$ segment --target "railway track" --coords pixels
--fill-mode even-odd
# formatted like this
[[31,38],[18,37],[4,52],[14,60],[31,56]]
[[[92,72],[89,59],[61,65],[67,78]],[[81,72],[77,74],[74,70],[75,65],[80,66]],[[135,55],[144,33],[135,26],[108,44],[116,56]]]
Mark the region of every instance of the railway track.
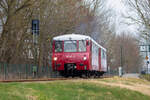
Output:
[[0,83],[4,83],[17,82],[31,82],[44,81],[51,81],[64,80],[69,80],[82,79],[101,79],[106,78],[110,78],[113,76],[101,76],[103,77],[95,78],[75,78],[77,77],[73,78],[48,78],[34,79],[23,79],[9,80],[0,80]]
[[30,82],[43,81],[50,81],[63,80],[70,80],[66,78],[47,78],[45,79],[23,79],[9,80],[1,80],[0,83],[4,83],[17,82]]

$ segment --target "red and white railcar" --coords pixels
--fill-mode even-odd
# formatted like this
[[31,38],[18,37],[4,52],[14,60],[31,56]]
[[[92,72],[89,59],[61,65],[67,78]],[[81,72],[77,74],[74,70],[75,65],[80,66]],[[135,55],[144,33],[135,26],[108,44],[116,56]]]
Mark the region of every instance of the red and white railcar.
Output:
[[73,34],[67,34],[69,35],[64,35],[58,36],[53,38],[53,46],[52,63],[52,67],[54,71],[59,71],[61,75],[65,76],[74,75],[72,76],[86,75],[90,76],[93,75],[103,75],[107,70],[107,64],[106,53],[106,49],[104,48],[95,41],[90,37],[85,35]]

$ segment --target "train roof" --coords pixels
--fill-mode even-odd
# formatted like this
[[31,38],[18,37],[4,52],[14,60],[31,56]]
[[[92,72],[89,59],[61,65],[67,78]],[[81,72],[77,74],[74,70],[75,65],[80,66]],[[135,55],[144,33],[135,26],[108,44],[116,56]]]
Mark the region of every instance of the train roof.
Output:
[[94,43],[99,47],[106,51],[106,49],[100,45],[94,40],[89,36],[77,34],[65,34],[67,35],[62,35],[54,37],[53,40],[59,41],[70,40],[90,40]]
[[89,36],[77,34],[65,34],[67,35],[62,35],[54,37],[53,40],[87,40],[85,39],[89,40],[91,38]]

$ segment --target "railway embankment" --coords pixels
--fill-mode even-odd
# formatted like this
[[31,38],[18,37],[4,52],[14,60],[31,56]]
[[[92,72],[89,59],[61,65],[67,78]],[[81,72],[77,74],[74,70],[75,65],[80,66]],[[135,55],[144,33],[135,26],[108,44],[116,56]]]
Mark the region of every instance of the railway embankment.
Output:
[[64,80],[46,81],[26,82],[22,82],[0,83],[0,100],[142,100],[140,99],[146,100],[150,100],[150,82],[149,82],[145,80],[134,78],[124,78],[115,77],[111,78],[93,79],[76,79]]

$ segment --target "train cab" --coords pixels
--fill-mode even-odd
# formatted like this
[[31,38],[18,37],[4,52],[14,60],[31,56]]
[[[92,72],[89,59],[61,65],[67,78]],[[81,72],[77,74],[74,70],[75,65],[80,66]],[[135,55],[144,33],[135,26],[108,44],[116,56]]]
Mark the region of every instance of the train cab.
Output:
[[[82,75],[84,73],[91,72],[89,71],[96,70],[101,70],[99,64],[102,64],[100,60],[99,56],[101,55],[99,52],[99,50],[102,50],[97,47],[97,49],[96,49],[91,45],[96,46],[96,44],[94,44],[89,36],[82,35],[76,34],[67,34],[69,35],[64,35],[58,36],[53,38],[53,46],[52,63],[52,67],[54,71],[56,71],[60,72],[60,74],[64,76],[67,75]],[[97,67],[97,69],[94,69],[94,67]],[[97,63],[97,66],[94,65]],[[94,52],[92,51],[93,49],[94,51]],[[94,59],[96,60],[91,60]]]

